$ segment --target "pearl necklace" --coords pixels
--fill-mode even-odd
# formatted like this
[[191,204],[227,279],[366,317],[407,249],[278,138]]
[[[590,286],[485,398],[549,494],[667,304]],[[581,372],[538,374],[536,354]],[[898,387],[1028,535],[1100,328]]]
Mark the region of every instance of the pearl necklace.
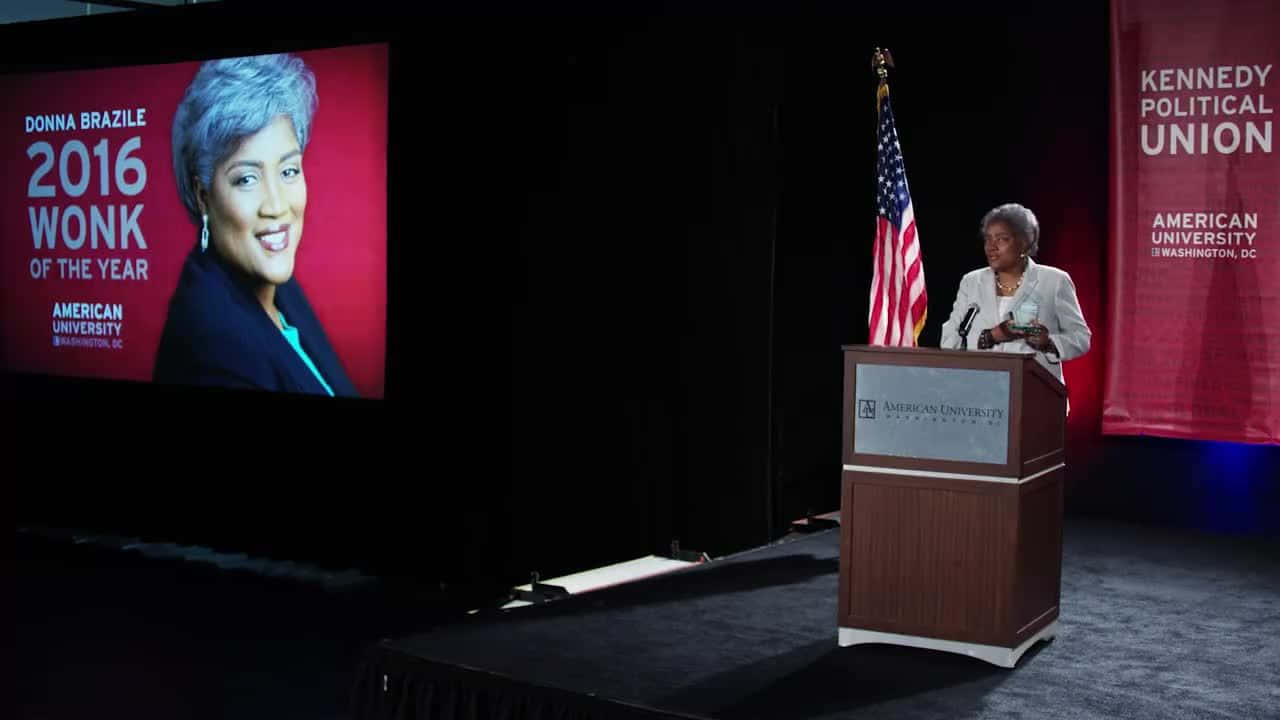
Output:
[[1022,276],[1019,278],[1016,284],[1011,287],[1007,286],[1000,282],[998,274],[996,276],[996,285],[1000,290],[1010,294],[1014,293],[1021,287],[1023,280]]

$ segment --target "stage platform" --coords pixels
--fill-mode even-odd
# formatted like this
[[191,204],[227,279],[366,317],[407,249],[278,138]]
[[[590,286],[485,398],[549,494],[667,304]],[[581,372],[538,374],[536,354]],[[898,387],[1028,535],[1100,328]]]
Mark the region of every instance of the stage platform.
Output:
[[1050,644],[1036,644],[1011,671],[955,654],[884,645],[837,648],[838,531],[823,531],[639,581],[529,607],[486,610],[424,635],[384,641],[371,651],[352,694],[352,714],[358,718],[971,718],[1275,718],[1280,699],[1275,682],[1280,666],[1280,543],[1069,519],[1065,532],[1060,636]]

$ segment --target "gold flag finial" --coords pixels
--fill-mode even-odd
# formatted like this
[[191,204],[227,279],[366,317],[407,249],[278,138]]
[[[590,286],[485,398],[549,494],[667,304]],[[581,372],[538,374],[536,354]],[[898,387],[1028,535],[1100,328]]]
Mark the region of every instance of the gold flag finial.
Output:
[[895,67],[893,59],[889,50],[877,47],[874,52],[871,64],[881,83],[887,82],[888,69]]

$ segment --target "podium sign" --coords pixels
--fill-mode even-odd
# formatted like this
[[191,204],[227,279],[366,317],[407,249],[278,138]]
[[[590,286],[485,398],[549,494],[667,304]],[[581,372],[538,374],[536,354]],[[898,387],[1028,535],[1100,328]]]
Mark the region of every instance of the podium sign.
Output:
[[958,368],[863,364],[856,365],[856,412],[853,441],[855,453],[987,463],[1005,465],[1008,461],[1010,376],[1009,372]]

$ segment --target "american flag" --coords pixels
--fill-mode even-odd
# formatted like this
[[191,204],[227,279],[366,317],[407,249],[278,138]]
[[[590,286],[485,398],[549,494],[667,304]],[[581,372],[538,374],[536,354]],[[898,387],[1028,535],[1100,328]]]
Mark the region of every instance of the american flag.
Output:
[[886,83],[881,81],[878,91],[876,230],[873,254],[874,267],[870,298],[869,341],[871,345],[915,346],[927,316],[927,297],[923,264],[914,213]]

